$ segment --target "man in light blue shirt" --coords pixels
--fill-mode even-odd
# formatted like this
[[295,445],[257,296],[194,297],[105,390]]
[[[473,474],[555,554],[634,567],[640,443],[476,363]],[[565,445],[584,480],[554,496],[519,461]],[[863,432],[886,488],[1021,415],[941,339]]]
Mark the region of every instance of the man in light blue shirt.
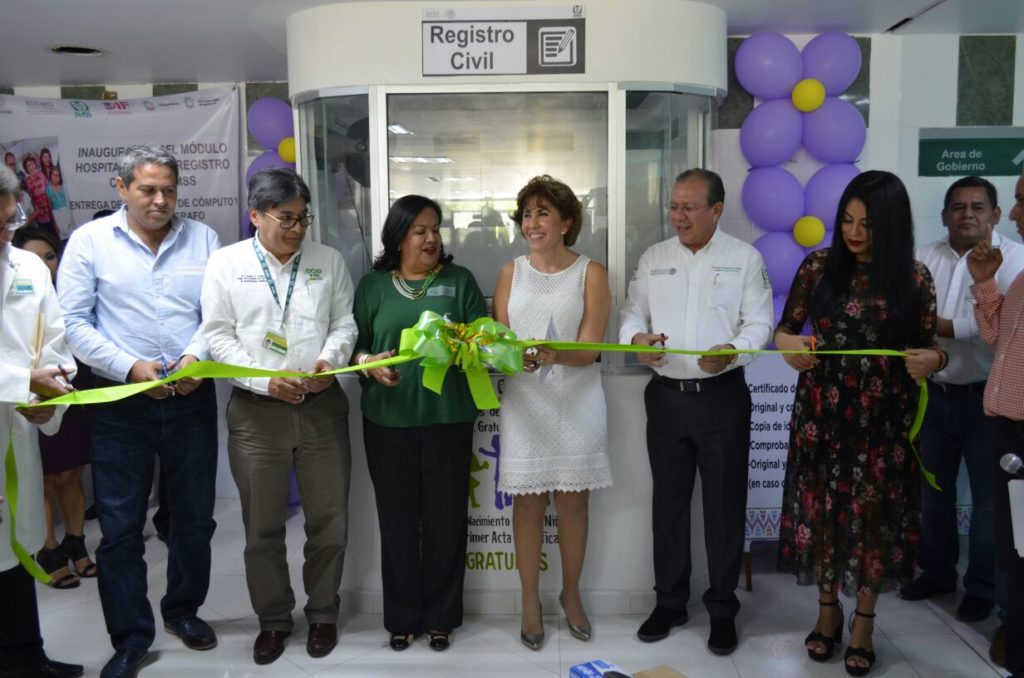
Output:
[[[213,382],[188,378],[118,402],[94,406],[91,458],[96,506],[103,537],[97,553],[101,602],[115,654],[102,671],[102,678],[133,676],[144,662],[155,637],[154,616],[148,600],[143,535],[156,455],[167,480],[170,515],[166,593],[160,602],[165,631],[180,637],[189,649],[207,650],[218,644],[214,631],[196,615],[208,592],[217,456],[216,402]],[[59,273],[58,290],[65,317],[67,341],[78,358],[92,367],[99,386],[151,381],[208,356],[201,333],[200,292],[207,259],[220,246],[215,232],[205,224],[175,216],[179,168],[174,157],[158,146],[132,147],[120,161],[116,186],[124,205],[118,212],[79,227],[68,241]]]

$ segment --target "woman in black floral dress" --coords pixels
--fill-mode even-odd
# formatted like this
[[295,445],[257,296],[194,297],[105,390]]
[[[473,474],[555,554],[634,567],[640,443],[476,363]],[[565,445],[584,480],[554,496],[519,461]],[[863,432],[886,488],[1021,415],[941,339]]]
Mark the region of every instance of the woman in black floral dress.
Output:
[[[851,640],[844,658],[849,675],[866,675],[875,659],[871,641],[875,603],[880,592],[892,590],[912,578],[919,532],[920,470],[907,438],[917,407],[919,388],[915,382],[943,365],[947,357],[935,344],[936,308],[934,285],[926,266],[914,260],[913,229],[909,199],[901,180],[889,172],[867,171],[853,179],[840,200],[832,247],[809,254],[797,273],[775,338],[779,349],[848,350],[878,348],[905,350],[909,357],[785,355],[787,364],[800,371],[792,418],[781,524],[779,570],[796,574],[799,584],[819,586],[820,611],[817,626],[805,641],[811,660],[828,661],[842,636],[843,619],[838,592],[857,597],[856,611],[851,617]],[[799,334],[809,319],[814,340]]]

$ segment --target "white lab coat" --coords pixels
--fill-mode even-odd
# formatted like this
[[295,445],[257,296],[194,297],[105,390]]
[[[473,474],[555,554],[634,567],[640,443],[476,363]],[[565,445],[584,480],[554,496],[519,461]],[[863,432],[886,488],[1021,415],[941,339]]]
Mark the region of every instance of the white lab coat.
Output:
[[[39,367],[63,366],[70,371],[74,369],[74,359],[64,339],[63,317],[48,269],[36,255],[7,245],[0,252],[0,377],[0,493],[6,497],[6,476],[5,461],[8,442],[12,437],[19,483],[19,494],[16,533],[18,540],[32,555],[44,544],[45,532],[42,474],[37,428],[50,436],[58,430],[64,408],[59,408],[48,423],[40,427],[31,424],[15,410],[15,404],[30,400],[30,377],[39,313],[45,314],[45,325]],[[6,500],[0,510],[4,522],[0,525],[0,572],[10,569],[19,564],[12,550],[10,536],[11,522],[9,505]]]

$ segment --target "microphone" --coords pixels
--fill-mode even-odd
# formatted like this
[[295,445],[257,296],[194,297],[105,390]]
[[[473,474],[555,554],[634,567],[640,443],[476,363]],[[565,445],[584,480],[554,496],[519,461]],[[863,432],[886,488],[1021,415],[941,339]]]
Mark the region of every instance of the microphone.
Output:
[[1024,477],[1024,462],[1018,455],[1011,453],[1007,453],[1001,457],[999,464],[1002,469],[1009,475],[1014,476]]

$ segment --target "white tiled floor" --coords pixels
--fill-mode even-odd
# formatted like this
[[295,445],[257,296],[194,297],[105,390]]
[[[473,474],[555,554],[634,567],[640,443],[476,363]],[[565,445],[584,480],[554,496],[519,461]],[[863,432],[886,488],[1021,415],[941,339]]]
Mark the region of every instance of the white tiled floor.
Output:
[[[519,618],[514,616],[468,616],[446,653],[433,653],[422,638],[406,652],[395,653],[388,646],[380,615],[342,613],[339,646],[326,658],[312,659],[304,652],[305,625],[300,620],[282,658],[270,666],[256,666],[251,659],[252,643],[258,631],[241,568],[242,534],[237,502],[222,499],[218,505],[211,590],[200,615],[214,626],[221,642],[212,652],[192,652],[158,626],[152,661],[140,674],[144,678],[340,676],[355,678],[446,678],[498,676],[530,677],[567,676],[572,665],[595,658],[605,659],[631,671],[662,664],[673,666],[690,677],[846,676],[840,657],[822,666],[808,660],[802,642],[816,615],[814,589],[797,587],[791,577],[772,573],[771,553],[755,551],[754,592],[739,591],[743,608],[737,621],[742,643],[733,655],[723,658],[712,655],[705,647],[709,624],[701,603],[690,604],[691,621],[660,643],[643,644],[633,635],[644,617],[633,615],[594,615],[595,639],[589,644],[572,639],[559,616],[545,615],[548,640],[540,652],[529,651],[518,642]],[[952,617],[958,598],[954,595],[912,604],[888,594],[881,599],[874,641],[879,660],[871,676],[925,676],[988,677],[1004,675],[986,661],[989,639],[997,623],[995,616],[980,624],[966,625]],[[67,592],[38,588],[45,645],[52,658],[86,664],[87,675],[96,675],[111,653],[94,580],[84,580],[81,587]],[[162,572],[167,553],[163,545],[152,536],[147,542],[147,558],[150,568],[150,597],[155,609],[166,582]],[[295,566],[301,562],[302,529],[289,529],[289,546]],[[96,523],[88,522],[86,535],[90,553],[100,540]],[[295,567],[292,581],[300,581]],[[301,515],[292,520],[301,525]]]

